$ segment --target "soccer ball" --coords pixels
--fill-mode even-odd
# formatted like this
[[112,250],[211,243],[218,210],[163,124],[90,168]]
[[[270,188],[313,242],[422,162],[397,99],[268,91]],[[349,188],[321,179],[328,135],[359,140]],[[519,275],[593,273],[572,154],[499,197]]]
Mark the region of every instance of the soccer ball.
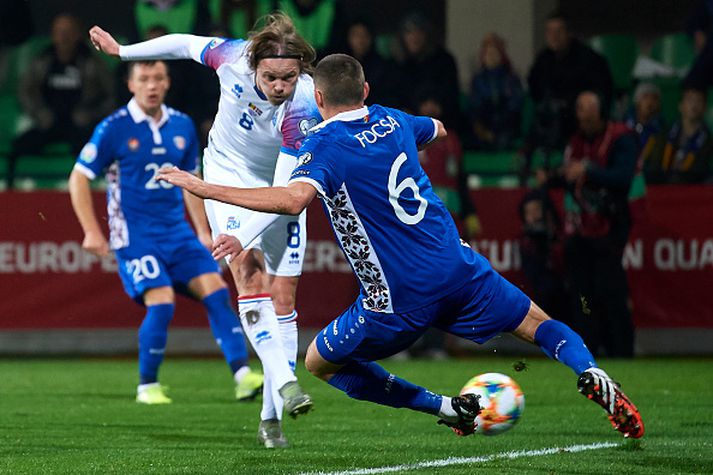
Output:
[[485,435],[495,435],[505,432],[514,426],[524,410],[525,402],[522,390],[514,380],[504,374],[496,373],[486,373],[474,377],[466,383],[462,389],[461,394],[471,393],[480,396],[479,402],[482,409],[476,420],[477,425],[476,432]]

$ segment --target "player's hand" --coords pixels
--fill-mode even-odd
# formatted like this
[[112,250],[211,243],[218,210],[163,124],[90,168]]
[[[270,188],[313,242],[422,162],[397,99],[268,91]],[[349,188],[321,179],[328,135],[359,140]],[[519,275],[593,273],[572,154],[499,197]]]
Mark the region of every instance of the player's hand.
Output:
[[106,257],[109,253],[109,247],[108,242],[102,233],[97,231],[91,231],[86,233],[82,244],[82,248],[94,255],[101,257]]
[[93,26],[89,31],[89,36],[92,43],[97,50],[101,51],[110,56],[119,57],[119,44],[113,37],[113,36],[98,26]]
[[213,252],[212,254],[215,260],[219,260],[226,257],[231,260],[239,256],[243,249],[242,245],[236,237],[224,234],[220,234],[216,238],[213,244]]
[[169,167],[161,168],[158,173],[155,179],[165,181],[173,185],[178,186],[201,198],[206,198],[204,189],[205,182],[191,173],[181,170],[177,167]]

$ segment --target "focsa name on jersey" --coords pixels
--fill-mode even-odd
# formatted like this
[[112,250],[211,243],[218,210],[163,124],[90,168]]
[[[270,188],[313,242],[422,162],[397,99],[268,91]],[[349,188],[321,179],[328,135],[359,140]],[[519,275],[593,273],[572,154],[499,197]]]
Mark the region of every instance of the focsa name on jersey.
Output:
[[379,139],[385,137],[393,132],[398,127],[400,127],[399,123],[388,114],[385,119],[381,119],[370,128],[370,129],[362,131],[353,136],[358,140],[362,147],[365,147],[369,144],[374,144]]

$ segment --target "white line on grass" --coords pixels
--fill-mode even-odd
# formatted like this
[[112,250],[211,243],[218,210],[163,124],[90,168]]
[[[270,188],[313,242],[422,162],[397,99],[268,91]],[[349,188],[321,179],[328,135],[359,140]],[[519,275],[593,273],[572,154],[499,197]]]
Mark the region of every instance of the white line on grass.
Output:
[[621,443],[603,442],[584,445],[574,445],[563,447],[556,447],[533,450],[511,451],[484,456],[472,457],[452,457],[444,459],[434,460],[394,466],[388,466],[373,468],[367,468],[343,471],[323,472],[305,472],[301,475],[367,475],[398,472],[416,470],[435,467],[442,467],[456,465],[463,465],[488,462],[503,459],[514,459],[528,457],[536,457],[550,455],[563,452],[568,453],[572,453],[609,448],[618,447]]

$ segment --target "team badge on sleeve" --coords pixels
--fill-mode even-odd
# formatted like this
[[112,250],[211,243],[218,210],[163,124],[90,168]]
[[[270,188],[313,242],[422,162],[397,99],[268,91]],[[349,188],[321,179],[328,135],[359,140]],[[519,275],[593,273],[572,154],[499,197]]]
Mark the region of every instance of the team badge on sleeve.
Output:
[[173,137],[173,141],[176,147],[180,150],[184,150],[186,146],[186,139],[182,136],[178,135]]
[[309,119],[304,119],[300,121],[298,125],[299,129],[302,134],[302,135],[307,136],[308,134],[310,129],[318,124],[318,120],[315,118],[311,118]]
[[313,158],[311,152],[305,152],[298,157],[298,166],[301,166],[309,163],[312,159]]
[[80,153],[80,159],[87,163],[91,163],[96,159],[97,155],[97,146],[93,143],[87,143],[82,149]]

